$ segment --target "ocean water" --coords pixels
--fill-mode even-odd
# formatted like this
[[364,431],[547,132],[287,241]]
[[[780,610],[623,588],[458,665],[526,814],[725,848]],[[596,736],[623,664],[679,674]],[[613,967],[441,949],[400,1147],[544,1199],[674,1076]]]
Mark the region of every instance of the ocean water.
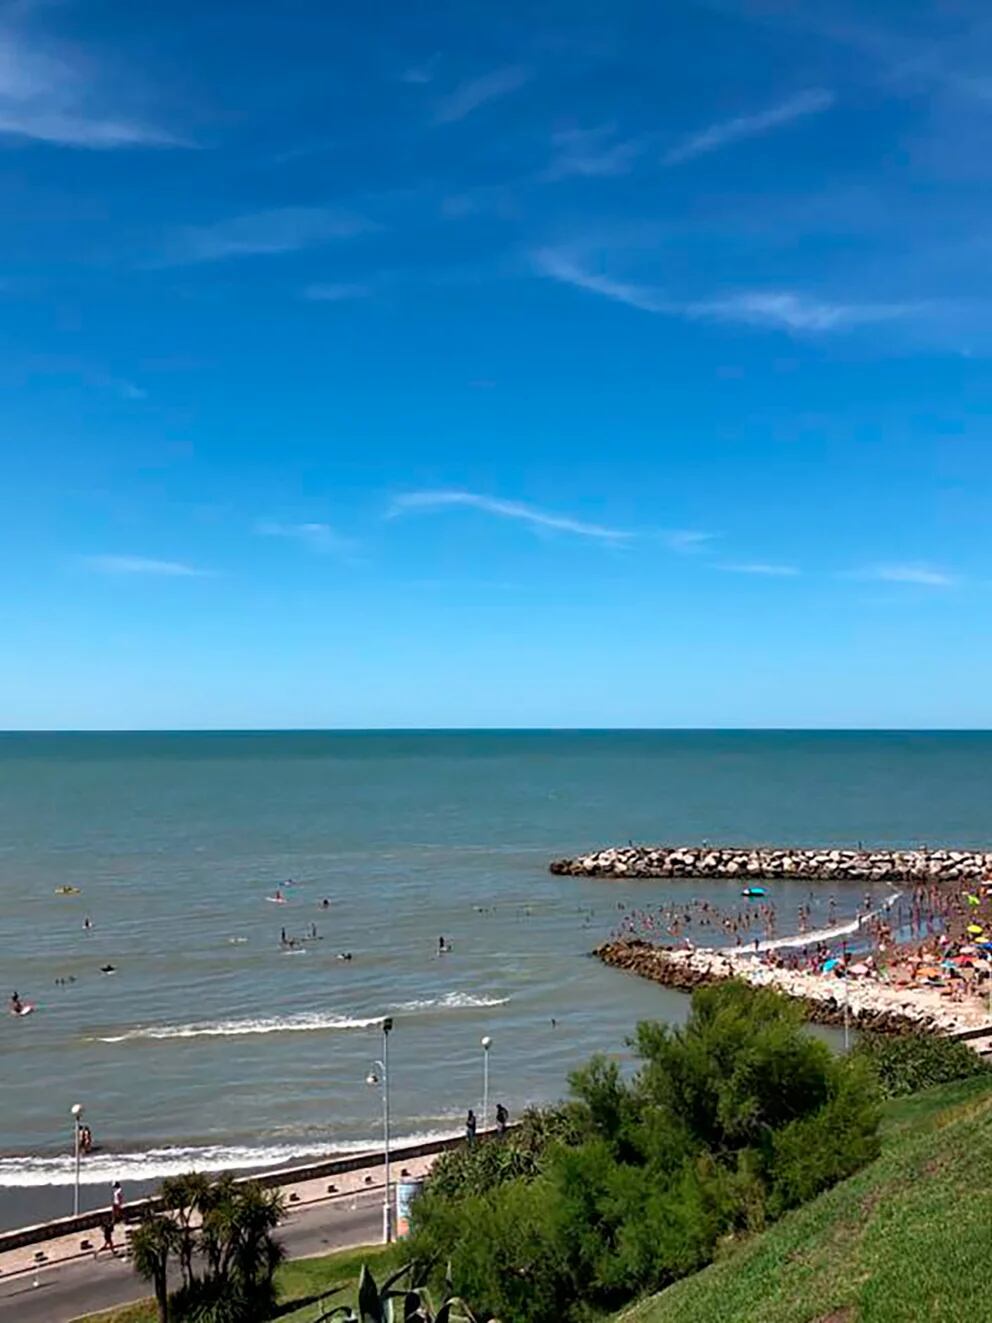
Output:
[[[31,1017],[0,1016],[0,1194],[0,1221],[20,1221],[34,1191],[71,1182],[70,1105],[83,1102],[99,1149],[83,1163],[83,1181],[102,1200],[108,1181],[140,1182],[195,1165],[242,1168],[378,1143],[381,1097],[364,1080],[381,1049],[377,1017],[391,1014],[391,1102],[396,1136],[457,1130],[468,1106],[481,1107],[483,1035],[491,1035],[491,1096],[512,1108],[562,1096],[569,1071],[596,1050],[626,1058],[625,1038],[639,1018],[683,1019],[687,999],[600,966],[587,955],[630,908],[655,908],[704,896],[730,909],[739,904],[736,885],[707,882],[610,882],[551,877],[550,858],[625,841],[990,845],[992,734],[467,732],[461,733],[9,734],[0,737],[0,987],[38,1005]],[[809,888],[782,883],[773,888],[783,932]],[[280,932],[302,935],[313,922],[320,937],[295,954],[280,948]],[[862,892],[835,888],[839,914],[854,913]],[[825,918],[826,896],[815,893],[813,919]],[[79,896],[56,896],[60,884],[80,887]],[[282,885],[285,906],[266,900]],[[441,934],[454,949],[438,957]]]

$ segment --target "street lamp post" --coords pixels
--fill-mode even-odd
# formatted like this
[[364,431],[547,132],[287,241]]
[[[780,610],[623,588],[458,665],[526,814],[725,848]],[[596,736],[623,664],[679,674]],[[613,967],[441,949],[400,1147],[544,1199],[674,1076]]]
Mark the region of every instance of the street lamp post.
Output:
[[374,1071],[369,1073],[365,1082],[371,1086],[380,1085],[382,1090],[383,1117],[384,1190],[383,1213],[383,1243],[388,1244],[392,1241],[392,1218],[390,1152],[389,1072],[388,1042],[393,1023],[391,1018],[387,1017],[382,1020],[383,1048],[382,1058],[374,1063],[381,1073],[377,1076]]
[[483,1130],[485,1131],[488,1127],[489,1085],[489,1052],[493,1039],[487,1034],[481,1040],[483,1051],[483,1103],[482,1110]]
[[70,1112],[73,1119],[74,1131],[74,1187],[73,1216],[79,1216],[79,1199],[81,1144],[81,1117],[84,1110],[82,1104],[76,1103],[71,1107]]

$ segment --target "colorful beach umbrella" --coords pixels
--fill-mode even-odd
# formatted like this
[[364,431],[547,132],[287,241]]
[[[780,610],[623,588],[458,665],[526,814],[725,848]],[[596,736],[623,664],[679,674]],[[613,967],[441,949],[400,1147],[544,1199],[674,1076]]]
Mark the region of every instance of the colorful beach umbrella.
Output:
[[972,934],[977,935],[981,935],[984,930],[982,925],[973,923],[968,925],[967,931]]

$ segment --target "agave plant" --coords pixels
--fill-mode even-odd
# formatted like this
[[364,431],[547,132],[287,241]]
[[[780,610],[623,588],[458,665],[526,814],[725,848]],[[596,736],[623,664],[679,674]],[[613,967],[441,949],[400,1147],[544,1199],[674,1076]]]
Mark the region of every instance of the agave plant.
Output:
[[327,1323],[338,1318],[343,1323],[480,1323],[469,1307],[458,1297],[448,1294],[435,1313],[425,1282],[422,1266],[411,1262],[391,1274],[379,1287],[367,1265],[363,1265],[359,1279],[357,1313],[349,1306],[339,1306],[320,1316],[316,1323]]

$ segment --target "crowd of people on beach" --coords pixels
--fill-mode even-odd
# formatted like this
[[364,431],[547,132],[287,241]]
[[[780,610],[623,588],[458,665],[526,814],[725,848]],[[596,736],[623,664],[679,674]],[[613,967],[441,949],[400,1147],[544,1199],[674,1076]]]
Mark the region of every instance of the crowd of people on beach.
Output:
[[992,990],[992,879],[977,885],[921,883],[905,894],[894,893],[880,903],[867,891],[853,916],[837,930],[838,906],[833,894],[827,901],[828,928],[810,932],[815,893],[797,907],[793,938],[776,940],[777,908],[774,899],[750,900],[728,913],[707,899],[694,899],[654,910],[617,908],[624,914],[613,936],[619,940],[650,940],[692,951],[719,946],[728,951],[731,936],[738,956],[750,956],[771,968],[838,979],[869,981],[901,989],[932,989],[954,1004],[972,997],[987,998]]
[[[623,917],[611,935],[613,940],[641,938],[657,940],[667,936],[690,945],[695,943],[713,945],[718,940],[731,940],[739,947],[776,939],[779,931],[779,909],[774,900],[764,897],[743,897],[748,902],[728,911],[706,898],[694,898],[660,907],[656,910],[627,907],[622,901],[616,904]],[[800,935],[810,932],[816,896],[811,890],[807,899],[796,907],[795,929]],[[826,921],[831,926],[837,922],[838,907],[835,895],[828,898]],[[864,895],[863,910],[864,915],[872,913],[875,902],[871,892]]]

